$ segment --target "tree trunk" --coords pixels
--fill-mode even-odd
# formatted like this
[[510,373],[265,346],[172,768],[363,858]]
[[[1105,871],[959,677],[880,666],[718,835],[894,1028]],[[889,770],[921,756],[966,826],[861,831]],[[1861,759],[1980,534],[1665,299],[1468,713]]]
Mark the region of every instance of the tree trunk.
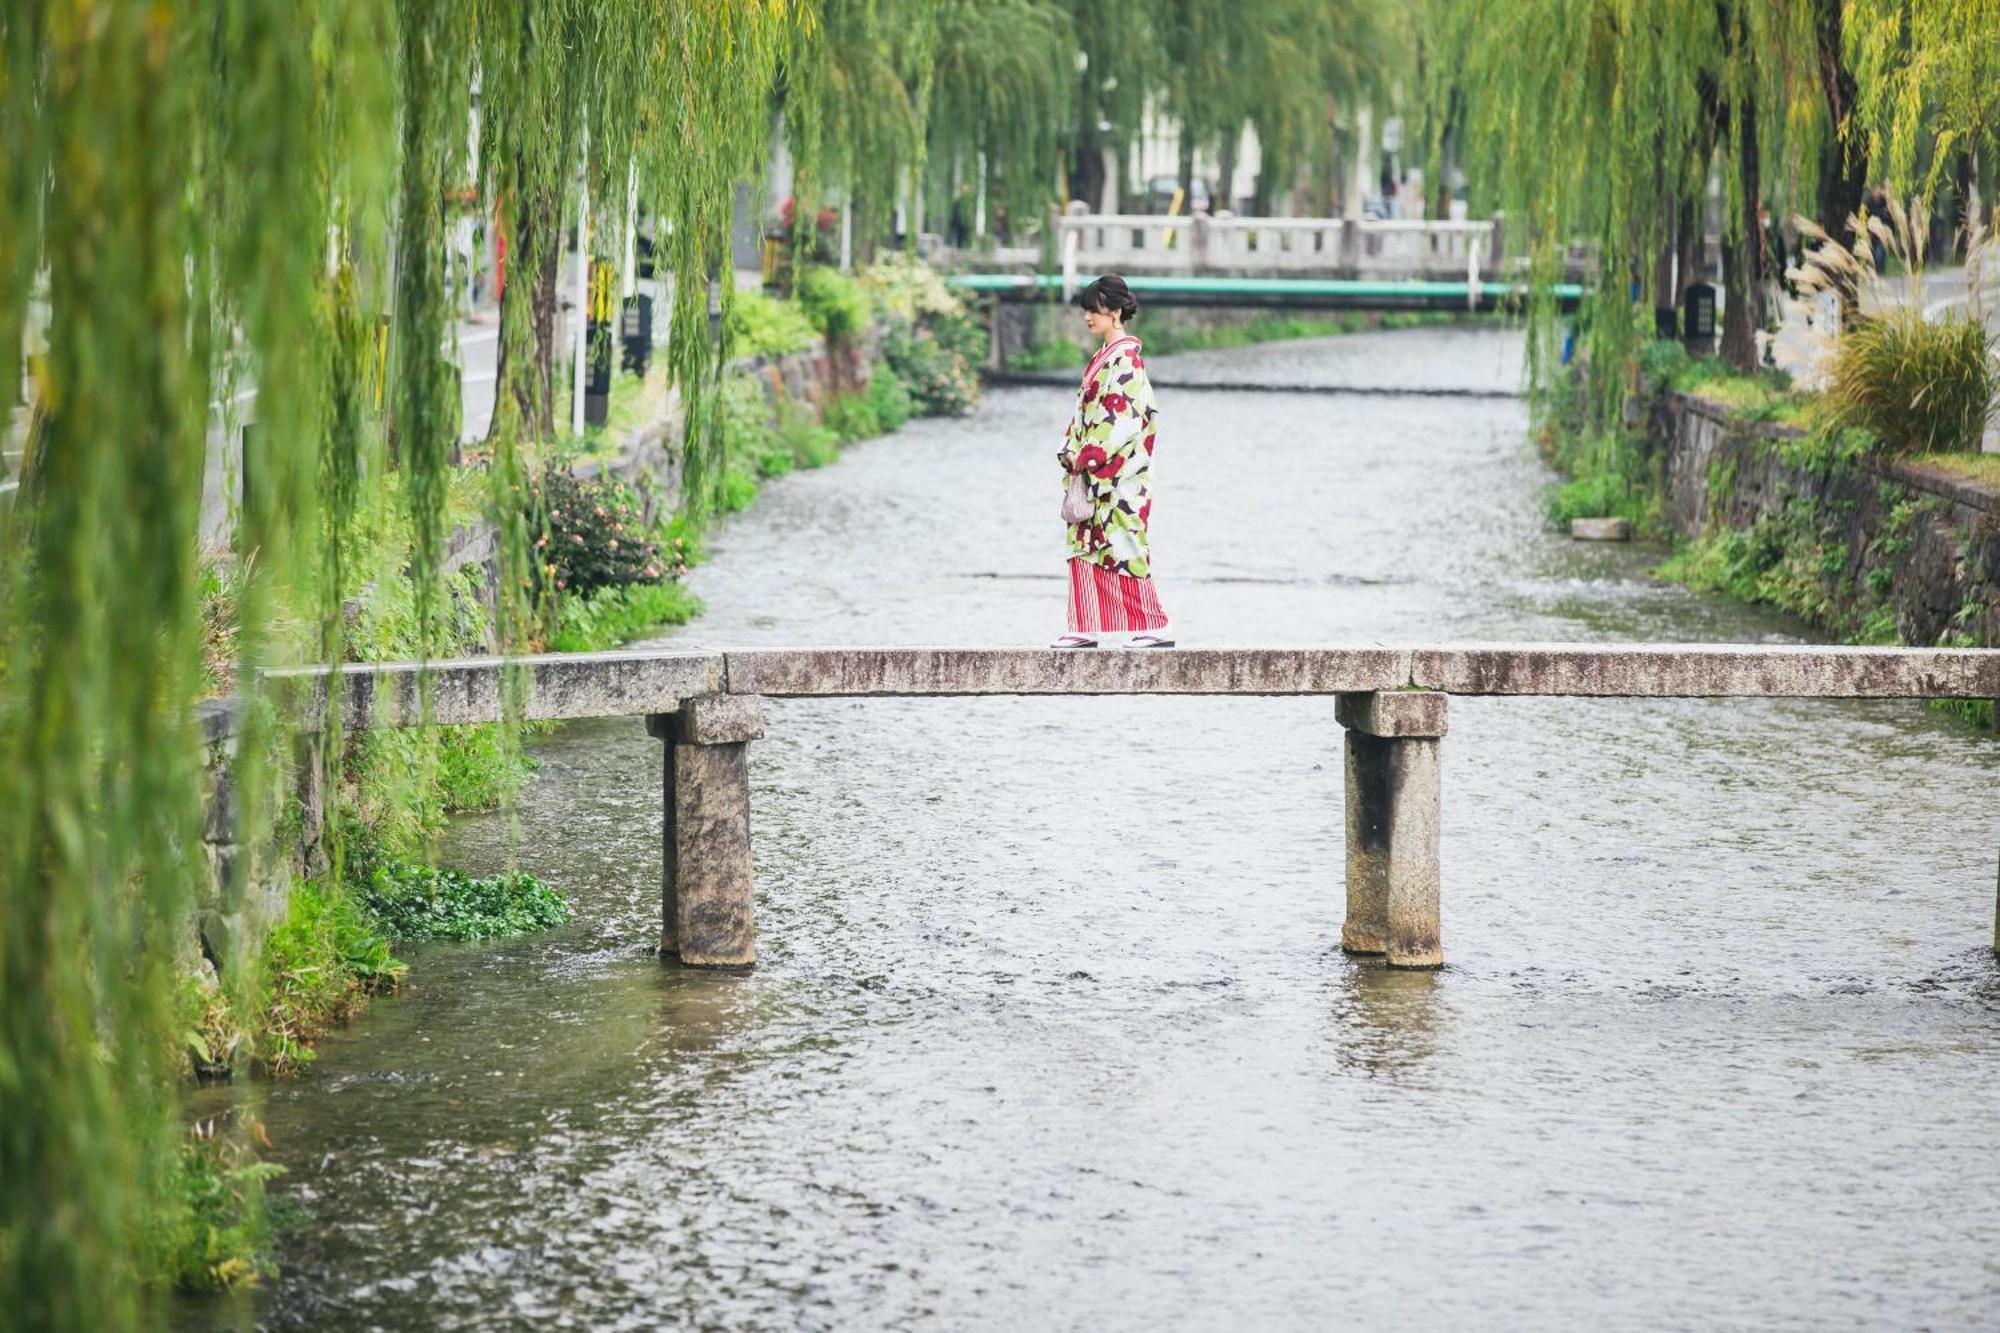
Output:
[[1219,157],[1220,197],[1214,201],[1215,211],[1233,210],[1234,196],[1234,181],[1241,130],[1240,125],[1233,133],[1225,131],[1220,146]]
[[1195,143],[1192,129],[1184,123],[1179,130],[1179,167],[1178,182],[1182,193],[1183,210],[1192,210],[1193,163]]
[[1093,212],[1102,211],[1103,189],[1106,176],[1102,151],[1095,125],[1095,107],[1088,110],[1078,136],[1076,149],[1072,157],[1069,183],[1070,195],[1073,200],[1083,200]]
[[1756,333],[1763,281],[1762,234],[1758,219],[1761,190],[1756,101],[1752,94],[1741,102],[1737,135],[1741,205],[1740,233],[1724,244],[1726,300],[1720,355],[1731,368],[1752,373],[1757,367]]
[[1868,163],[1861,138],[1851,134],[1850,120],[1857,97],[1856,81],[1844,58],[1842,22],[1843,0],[1813,0],[1818,74],[1832,131],[1821,153],[1817,207],[1819,225],[1845,246],[1853,242],[1849,221],[1861,208],[1866,188]]
[[[509,276],[501,297],[501,336],[496,365],[496,394],[511,393],[526,434],[543,441],[554,437],[554,322],[561,235],[552,192],[545,192],[541,198],[523,198],[510,210],[511,234],[508,238]],[[532,362],[524,369],[512,365],[506,329],[520,316],[523,301],[532,337]],[[496,410],[488,432],[489,440],[502,428],[503,413]]]

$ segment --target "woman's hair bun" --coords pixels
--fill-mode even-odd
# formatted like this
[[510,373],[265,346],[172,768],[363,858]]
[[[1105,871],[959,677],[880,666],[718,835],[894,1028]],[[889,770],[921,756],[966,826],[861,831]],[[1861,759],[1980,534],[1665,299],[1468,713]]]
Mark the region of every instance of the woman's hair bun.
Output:
[[1137,301],[1125,280],[1115,273],[1107,273],[1097,278],[1082,289],[1075,298],[1075,304],[1086,310],[1118,315],[1123,323],[1129,324],[1135,319],[1139,309]]

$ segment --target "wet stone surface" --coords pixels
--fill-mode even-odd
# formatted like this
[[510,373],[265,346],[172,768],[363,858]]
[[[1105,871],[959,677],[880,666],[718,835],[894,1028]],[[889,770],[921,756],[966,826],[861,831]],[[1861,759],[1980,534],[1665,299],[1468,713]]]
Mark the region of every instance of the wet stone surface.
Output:
[[[2000,983],[1991,954],[2000,747],[1912,703],[1454,698],[1442,750],[1444,971],[1403,973],[1342,955],[1342,735],[1332,698],[1040,698],[771,700],[751,758],[760,964],[749,974],[708,974],[659,964],[661,749],[639,720],[573,723],[537,745],[543,764],[518,812],[520,862],[574,895],[577,923],[526,942],[414,951],[408,988],[329,1041],[304,1077],[255,1094],[307,1225],[285,1242],[282,1276],[236,1314],[274,1328],[1323,1328],[1350,1316],[1428,1327],[1965,1327],[1991,1322],[2000,1202],[1993,1091],[2000,1083]],[[1765,640],[1796,628],[1643,580],[1657,550],[1577,544],[1545,527],[1519,403],[1163,392],[1156,537],[1164,600],[1183,644],[1536,640]],[[971,421],[927,421],[779,484],[718,534],[693,584],[711,610],[673,641],[707,645],[1046,643],[1062,625],[1057,442],[1066,396],[1037,388],[994,393]],[[1519,345],[1495,334],[1416,331],[1185,359],[1202,372],[1491,379]],[[447,852],[474,870],[505,864],[511,828],[498,816],[461,823]]]

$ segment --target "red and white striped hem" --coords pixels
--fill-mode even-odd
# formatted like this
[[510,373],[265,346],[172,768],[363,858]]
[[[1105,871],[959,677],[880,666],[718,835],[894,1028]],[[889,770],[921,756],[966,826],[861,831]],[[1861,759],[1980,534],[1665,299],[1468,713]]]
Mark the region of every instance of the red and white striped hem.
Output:
[[1069,631],[1086,634],[1156,630],[1167,626],[1167,617],[1159,602],[1153,581],[1116,572],[1085,558],[1072,558],[1068,561],[1070,574]]

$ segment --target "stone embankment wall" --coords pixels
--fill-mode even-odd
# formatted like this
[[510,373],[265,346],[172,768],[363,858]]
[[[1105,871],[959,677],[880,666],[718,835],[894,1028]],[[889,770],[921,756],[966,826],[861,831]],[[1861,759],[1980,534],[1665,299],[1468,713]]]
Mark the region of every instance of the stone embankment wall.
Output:
[[1724,528],[1748,532],[1762,523],[1796,522],[1801,501],[1818,526],[1827,584],[1854,608],[1888,604],[1904,642],[1930,646],[1951,635],[1969,635],[1975,646],[2000,646],[2000,486],[1984,484],[1917,461],[1869,458],[1819,469],[1787,456],[1784,442],[1802,436],[1796,426],[1736,420],[1725,406],[1696,396],[1670,393],[1657,400],[1650,415],[1648,440],[1663,487],[1666,520],[1677,533],[1694,539]]

